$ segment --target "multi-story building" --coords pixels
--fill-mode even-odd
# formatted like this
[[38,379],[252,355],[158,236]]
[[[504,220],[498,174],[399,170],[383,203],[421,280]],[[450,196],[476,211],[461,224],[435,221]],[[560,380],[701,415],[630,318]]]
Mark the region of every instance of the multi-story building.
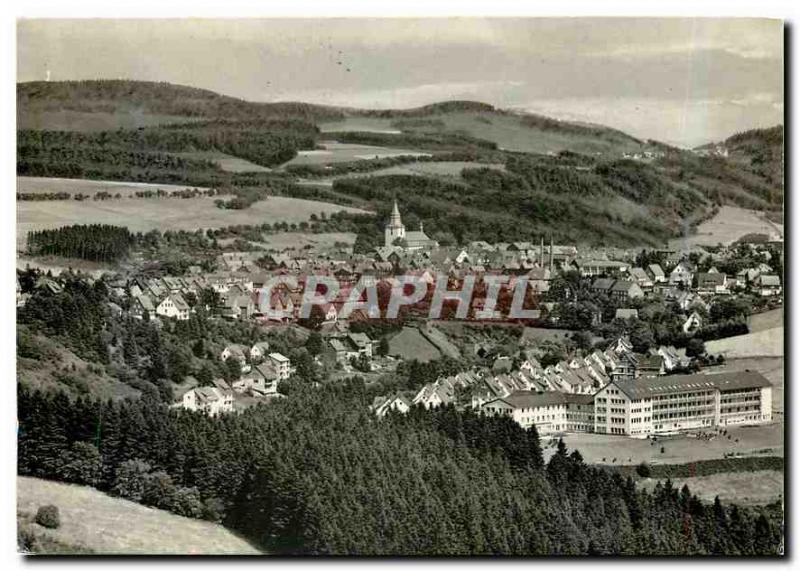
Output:
[[772,388],[770,382],[759,373],[751,371],[736,371],[727,373],[645,377],[634,380],[613,380],[594,395],[595,422],[594,432],[643,437],[652,434],[739,424],[757,424],[772,421]]
[[552,392],[516,391],[505,397],[495,399],[482,405],[481,410],[484,414],[509,416],[522,427],[526,429],[534,425],[539,433],[544,435],[561,432],[591,432],[593,428],[593,395],[586,395]]
[[275,352],[268,355],[269,362],[271,363],[278,375],[279,380],[283,380],[288,379],[291,373],[291,364],[289,358],[279,353]]

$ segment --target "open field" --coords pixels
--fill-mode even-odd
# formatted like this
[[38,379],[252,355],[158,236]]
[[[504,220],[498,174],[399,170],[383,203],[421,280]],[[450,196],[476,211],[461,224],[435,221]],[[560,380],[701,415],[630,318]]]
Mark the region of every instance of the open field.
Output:
[[326,141],[321,143],[322,149],[307,151],[299,151],[298,156],[283,165],[321,165],[342,162],[351,162],[357,160],[366,160],[407,155],[414,156],[430,156],[432,154],[415,150],[344,143],[333,141]]
[[[336,232],[321,233],[297,232],[282,232],[275,234],[262,234],[262,240],[257,242],[249,241],[253,245],[266,250],[304,249],[308,245],[312,252],[334,247],[337,242],[341,244],[353,245],[356,238],[356,233]],[[226,246],[232,244],[237,238],[218,239],[220,246]]]
[[732,243],[746,234],[757,233],[769,235],[777,233],[783,236],[783,225],[767,221],[762,213],[755,211],[733,206],[722,206],[716,216],[699,225],[695,234],[686,237],[670,240],[670,248],[687,248],[704,245],[714,246],[719,243],[726,244]]
[[783,327],[784,323],[784,308],[779,308],[756,314],[753,314],[748,317],[748,327],[750,332],[752,333],[779,327]]
[[259,165],[238,157],[224,153],[215,151],[199,151],[197,152],[191,152],[171,153],[174,155],[188,159],[201,160],[206,160],[216,164],[224,171],[237,173],[244,172],[271,172],[272,169]]
[[30,524],[36,533],[70,546],[80,546],[104,554],[158,554],[163,555],[174,554],[255,555],[261,553],[248,543],[220,525],[182,517],[125,500],[112,497],[92,488],[26,477],[17,477],[17,505],[18,519],[26,523],[32,520],[39,506],[55,504],[60,510],[61,526],[54,530],[46,529],[36,524]]
[[361,117],[348,117],[340,121],[328,122],[319,124],[320,131],[323,133],[334,132],[368,132],[386,134],[399,134],[403,132],[392,126],[393,120],[388,119]]
[[[423,132],[427,131],[442,132],[461,132],[474,137],[495,142],[502,149],[545,154],[568,150],[590,154],[594,153],[621,155],[623,151],[640,151],[642,147],[633,140],[617,136],[607,139],[583,133],[569,132],[565,130],[541,128],[524,124],[522,117],[510,114],[506,115],[492,113],[465,111],[432,115],[424,118],[436,122],[437,125],[404,126],[403,130],[407,132]],[[366,117],[357,117],[334,123],[324,123],[319,126],[324,132],[341,131],[374,131],[379,132],[396,130],[390,119]]]
[[[735,453],[743,456],[758,455],[783,456],[783,423],[773,423],[768,425],[731,427],[727,429],[730,439],[725,436],[718,436],[711,441],[699,440],[686,434],[659,438],[659,442],[652,444],[650,440],[600,434],[586,433],[567,434],[563,438],[565,443],[570,450],[577,449],[588,463],[616,465],[637,465],[643,462],[654,464],[679,464],[700,460],[721,459],[727,453]],[[545,461],[555,452],[555,446],[549,446],[544,449]],[[543,447],[548,442],[548,438],[543,438]],[[659,451],[663,445],[665,450],[663,454]]]
[[411,327],[404,327],[402,331],[389,340],[389,355],[407,360],[417,359],[421,362],[425,362],[437,359],[442,355],[438,348],[424,337],[417,328]]
[[85,195],[93,195],[100,192],[127,194],[132,194],[137,191],[154,191],[161,190],[169,192],[184,190],[188,188],[207,189],[185,185],[178,185],[128,182],[106,181],[83,179],[49,178],[17,176],[17,192],[37,194],[44,193],[67,192],[74,194],[81,193]]
[[708,353],[714,355],[721,354],[728,358],[768,356],[779,357],[783,355],[784,333],[784,327],[781,326],[746,334],[705,342],[705,348]]
[[[764,505],[780,499],[784,496],[784,474],[774,470],[761,470],[752,472],[720,473],[707,476],[673,479],[672,483],[674,487],[681,488],[684,484],[688,485],[690,491],[702,500],[712,502],[717,495],[723,503],[736,503],[742,505]],[[660,479],[645,479],[639,481],[639,485],[648,490],[652,490]]]
[[433,176],[454,177],[460,177],[462,170],[467,169],[489,168],[497,170],[505,170],[505,166],[501,164],[482,163],[458,161],[443,161],[439,162],[416,162],[393,166],[371,172],[347,174],[335,178],[374,176],[403,175]]
[[[309,220],[311,214],[329,214],[340,211],[365,212],[357,209],[322,202],[278,196],[274,196],[253,204],[250,208],[239,210],[229,210],[217,208],[214,203],[217,197],[130,199],[99,201],[17,201],[17,248],[23,247],[28,231],[53,228],[74,224],[88,224],[95,223],[125,226],[136,232],[146,232],[150,230],[195,230],[199,228],[214,228],[242,224],[258,224],[279,222],[296,223]],[[71,183],[92,181],[70,181]]]

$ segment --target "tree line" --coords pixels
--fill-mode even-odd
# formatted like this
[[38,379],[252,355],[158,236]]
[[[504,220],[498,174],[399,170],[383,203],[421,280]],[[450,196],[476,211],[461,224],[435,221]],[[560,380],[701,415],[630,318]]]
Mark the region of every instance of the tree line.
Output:
[[27,237],[27,247],[29,252],[36,255],[54,255],[100,262],[115,262],[127,256],[131,246],[135,243],[135,238],[127,228],[110,225],[92,224],[90,225],[75,225],[46,230],[29,231]]

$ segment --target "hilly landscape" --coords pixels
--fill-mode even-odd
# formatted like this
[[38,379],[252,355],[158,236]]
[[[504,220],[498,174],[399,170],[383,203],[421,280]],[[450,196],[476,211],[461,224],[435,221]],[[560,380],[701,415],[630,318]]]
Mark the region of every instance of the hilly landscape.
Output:
[[189,87],[160,83],[112,80],[98,81],[20,83],[17,91],[18,175],[185,185],[215,190],[218,208],[243,210],[274,196],[305,199],[366,210],[379,215],[360,224],[358,246],[368,249],[380,242],[382,222],[394,198],[398,198],[409,221],[422,221],[429,235],[447,245],[471,240],[504,241],[535,239],[549,233],[555,240],[589,244],[661,246],[713,216],[723,204],[764,211],[777,222],[783,205],[782,127],[737,134],[723,143],[729,156],[672,148],[654,141],[643,141],[608,127],[560,121],[469,101],[450,101],[407,110],[367,110],[296,103],[255,103]]

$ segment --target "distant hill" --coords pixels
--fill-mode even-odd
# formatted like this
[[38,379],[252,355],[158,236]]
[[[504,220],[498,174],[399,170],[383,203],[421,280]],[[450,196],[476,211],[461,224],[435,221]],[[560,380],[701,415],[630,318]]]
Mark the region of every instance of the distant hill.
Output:
[[[40,81],[19,83],[17,87],[17,116],[19,128],[45,129],[90,130],[139,127],[162,123],[196,119],[259,120],[289,117],[307,120],[335,119],[344,116],[334,108],[302,103],[254,103],[202,89],[166,83],[120,80],[93,80],[86,81],[44,82]],[[104,120],[98,122],[97,114]]]
[[[473,101],[446,101],[409,109],[372,110],[297,103],[255,103],[192,87],[152,82],[103,80],[93,81],[18,83],[18,174],[195,185],[230,189],[238,198],[237,208],[245,208],[271,194],[281,194],[385,212],[396,195],[415,218],[443,240],[524,240],[552,232],[557,240],[614,245],[662,245],[711,215],[714,207],[729,204],[765,211],[779,219],[783,204],[781,127],[738,134],[722,143],[730,154],[681,150],[652,140],[643,141],[618,130],[600,125],[562,121]],[[401,149],[428,154],[425,160],[501,164],[503,172],[472,169],[455,181],[435,174],[411,177],[369,175],[379,169],[422,159],[396,156]],[[217,153],[264,167],[261,172],[229,173],[207,158]],[[333,187],[295,185],[299,178],[334,176]],[[302,152],[304,168],[286,168]],[[322,146],[330,140],[340,143],[338,152]],[[356,180],[348,174],[368,175]],[[379,227],[371,240],[379,240]]]

